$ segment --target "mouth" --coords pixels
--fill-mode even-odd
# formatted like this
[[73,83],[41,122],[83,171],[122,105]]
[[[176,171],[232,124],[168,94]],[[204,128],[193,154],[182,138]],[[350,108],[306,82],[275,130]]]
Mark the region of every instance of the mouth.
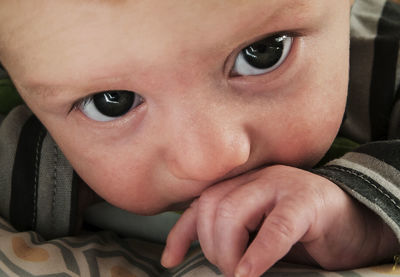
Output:
[[209,188],[219,183],[242,176],[242,175],[249,174],[267,166],[269,166],[265,164],[264,164],[260,166],[255,166],[253,167],[249,166],[237,168],[229,172],[223,176],[213,181],[207,186],[197,195],[181,202],[178,202],[171,204],[165,208],[165,211],[171,211],[182,212],[188,208],[189,208],[191,204],[195,199],[199,198],[202,193]]
[[232,179],[237,178],[243,175],[250,174],[256,171],[266,167],[270,165],[269,164],[265,164],[255,165],[246,164],[244,165],[234,169],[216,181],[214,184],[226,181]]

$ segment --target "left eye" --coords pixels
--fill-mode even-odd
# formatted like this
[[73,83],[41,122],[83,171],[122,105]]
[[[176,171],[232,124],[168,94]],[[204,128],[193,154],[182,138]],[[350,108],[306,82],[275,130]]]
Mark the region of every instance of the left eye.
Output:
[[279,67],[285,60],[290,52],[293,41],[293,37],[285,35],[273,35],[256,42],[243,49],[236,58],[234,66],[232,70],[232,74],[237,75],[242,75],[246,76],[251,75],[259,75],[271,72]]
[[116,119],[126,114],[126,113],[142,104],[144,101],[143,97],[138,94],[131,91],[117,90],[115,91],[109,91],[97,93],[92,96],[88,97],[79,103],[78,104],[79,109],[89,118],[96,121],[111,121]]

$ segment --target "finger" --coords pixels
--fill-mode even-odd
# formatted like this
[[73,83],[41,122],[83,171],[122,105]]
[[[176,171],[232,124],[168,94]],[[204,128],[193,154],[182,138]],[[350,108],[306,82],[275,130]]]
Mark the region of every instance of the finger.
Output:
[[245,253],[235,271],[235,277],[248,276],[259,276],[279,260],[286,255],[294,244],[301,239],[311,226],[313,215],[313,210],[309,208],[303,199],[288,198],[282,199],[267,217],[261,227],[256,237]]
[[197,201],[195,201],[182,215],[174,226],[171,230],[167,238],[166,245],[162,255],[161,262],[163,266],[168,268],[176,266],[183,261],[185,255],[190,247],[191,243],[197,239],[196,223],[197,207]]
[[218,206],[214,229],[215,243],[215,250],[218,254],[216,259],[219,267],[227,276],[232,276],[234,271],[240,260],[247,246],[249,239],[249,233],[255,231],[265,217],[274,206],[275,193],[273,188],[258,180],[244,185],[232,191],[224,197]]
[[202,194],[199,199],[198,208],[197,228],[197,232],[200,244],[202,249],[205,256],[211,263],[216,264],[216,256],[218,252],[215,251],[215,239],[214,235],[216,214],[218,205],[225,196],[227,194],[236,188],[241,186],[249,179],[245,177],[243,178],[235,178],[215,185],[211,187]]

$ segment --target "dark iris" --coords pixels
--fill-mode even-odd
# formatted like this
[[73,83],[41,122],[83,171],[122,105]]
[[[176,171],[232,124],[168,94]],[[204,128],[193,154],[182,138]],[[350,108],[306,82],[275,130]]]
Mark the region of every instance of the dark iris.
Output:
[[260,69],[266,69],[274,66],[279,61],[283,54],[284,46],[284,42],[285,36],[272,36],[256,42],[244,49],[242,51],[244,57],[247,62],[254,67]]
[[107,92],[104,92],[93,95],[93,101],[97,109],[103,114],[110,117],[118,117],[123,115],[127,113],[131,109],[136,97],[135,93],[128,91],[111,91]]

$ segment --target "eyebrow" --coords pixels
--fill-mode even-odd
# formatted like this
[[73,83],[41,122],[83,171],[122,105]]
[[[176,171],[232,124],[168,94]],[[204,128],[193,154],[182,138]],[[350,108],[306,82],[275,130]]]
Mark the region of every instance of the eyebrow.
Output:
[[308,0],[276,0],[275,3],[273,11],[268,17],[267,21],[273,19],[283,18],[293,14],[298,15],[303,15],[312,10],[312,7],[314,7],[316,2],[321,1],[321,0],[316,1]]
[[[259,13],[266,15],[265,18],[253,25],[257,28],[261,25],[277,19],[278,22],[285,18],[294,14],[304,16],[304,14],[311,10],[314,5],[321,0],[253,0],[252,3],[265,3],[264,1],[270,2],[269,7],[273,7],[269,11],[259,10],[256,17],[248,18],[252,20],[261,16]],[[54,84],[30,83],[23,87],[36,96],[42,97],[57,96],[62,91],[72,91],[75,87],[70,85]],[[96,3],[102,3],[116,5],[125,3],[129,0],[86,0],[89,2]],[[242,6],[249,5],[249,0],[225,0],[228,1],[232,1]],[[248,32],[250,38],[254,38],[253,32]],[[92,78],[87,82],[91,82],[94,80],[98,80],[98,78]],[[242,29],[249,28],[244,23]],[[92,92],[96,92],[95,87]],[[103,80],[108,78],[99,78]],[[241,35],[238,37],[242,37],[242,33]],[[88,91],[88,88],[84,89]]]
[[[287,31],[289,28],[294,31],[293,25],[303,26],[304,21],[310,18],[311,15],[315,15],[314,18],[321,15],[320,10],[317,4],[322,0],[260,0],[262,1],[253,0],[254,5],[262,4],[258,6],[266,8],[259,8],[256,12],[245,14],[245,21],[233,25],[237,30],[236,34],[231,38],[235,41],[229,41],[229,45],[242,39],[242,43],[248,43],[257,38],[258,36],[254,37],[254,33],[260,30],[259,36],[268,35],[264,30],[269,29],[272,31],[270,34],[276,33],[282,31]],[[237,0],[236,2],[244,3],[244,0]],[[296,25],[292,23],[296,21]],[[265,26],[269,26],[269,28],[263,27]],[[302,29],[302,26],[297,29]],[[286,25],[291,25],[290,27]]]
[[[89,2],[94,2],[106,4],[113,5],[120,5],[125,3],[129,0],[86,0]],[[81,2],[83,1],[79,0],[77,1]]]

